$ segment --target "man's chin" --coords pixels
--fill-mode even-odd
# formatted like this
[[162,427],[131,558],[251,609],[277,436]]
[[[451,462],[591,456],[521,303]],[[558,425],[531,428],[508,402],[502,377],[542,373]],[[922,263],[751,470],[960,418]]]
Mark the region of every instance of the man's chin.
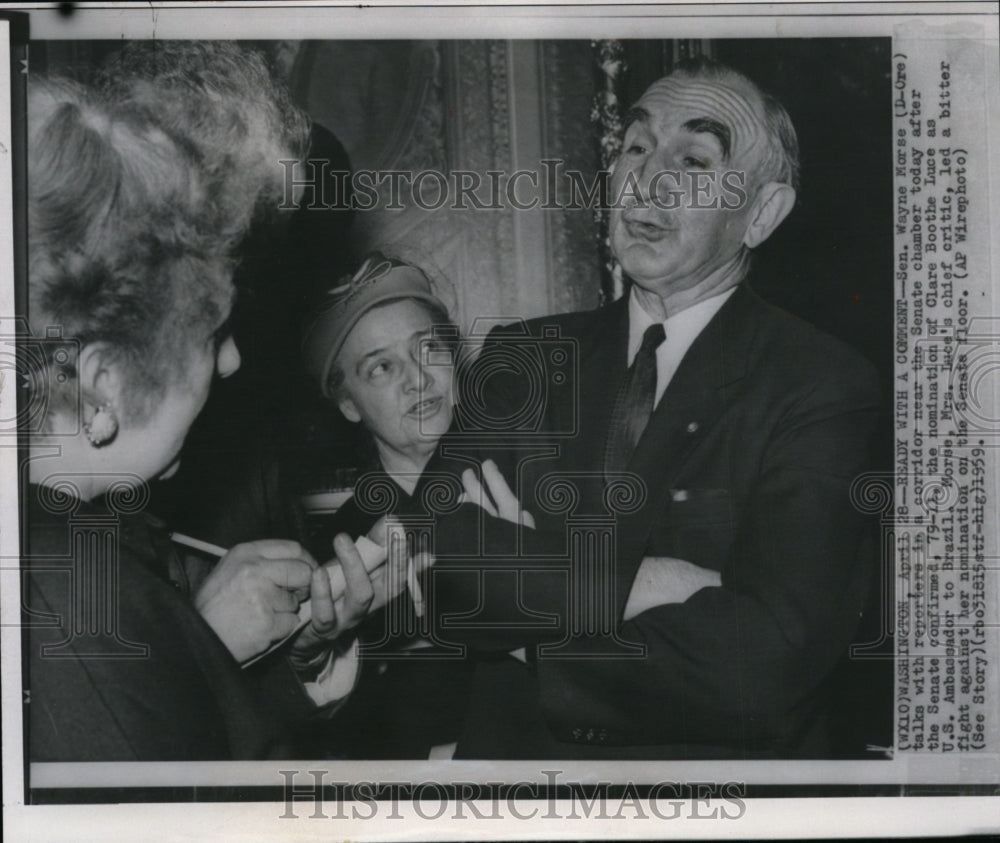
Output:
[[653,261],[660,262],[664,261],[664,252],[667,247],[663,240],[629,236],[627,232],[623,232],[612,241],[613,250],[620,263],[624,265],[629,262],[646,263]]
[[624,250],[616,255],[625,275],[640,285],[646,279],[657,279],[662,277],[666,274],[664,270],[664,263],[662,256],[647,247],[641,246]]

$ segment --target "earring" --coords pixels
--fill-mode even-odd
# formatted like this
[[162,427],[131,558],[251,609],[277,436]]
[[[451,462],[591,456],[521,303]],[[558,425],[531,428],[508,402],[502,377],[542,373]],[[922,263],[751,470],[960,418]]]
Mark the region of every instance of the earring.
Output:
[[83,429],[91,445],[98,448],[104,446],[114,439],[118,431],[118,420],[112,406],[108,404],[101,404],[97,408],[89,423],[85,424]]

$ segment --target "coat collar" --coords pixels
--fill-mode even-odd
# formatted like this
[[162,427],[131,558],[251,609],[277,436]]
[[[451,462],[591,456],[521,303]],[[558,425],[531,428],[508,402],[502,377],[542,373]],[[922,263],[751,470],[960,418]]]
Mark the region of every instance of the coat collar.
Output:
[[[738,380],[746,375],[748,356],[756,332],[761,301],[745,283],[740,285],[709,322],[690,347],[665,394],[686,392],[688,384],[684,380],[693,373],[700,378],[708,376],[716,387]],[[598,318],[587,328],[593,332],[590,337],[582,337],[583,347],[580,354],[581,370],[585,379],[592,379],[608,383],[609,374],[623,372],[627,367],[628,325],[628,295],[597,311]]]
[[666,497],[674,486],[689,454],[704,436],[720,419],[730,402],[733,389],[746,376],[751,363],[761,310],[761,302],[745,285],[741,285],[692,344],[667,388],[635,450],[628,470],[638,476],[644,485],[646,505],[619,519],[618,562],[616,576],[619,610],[623,607],[654,520],[664,511]]
[[678,367],[636,448],[631,467],[655,466],[655,472],[649,472],[650,479],[670,476],[672,468],[679,465],[687,451],[716,420],[726,406],[732,386],[747,375],[758,327],[759,299],[742,284],[694,341]]
[[126,500],[124,506],[106,496],[99,496],[90,501],[85,501],[57,489],[31,484],[26,487],[24,502],[27,510],[27,527],[31,535],[65,533],[67,553],[71,551],[73,529],[88,531],[109,531],[115,536],[114,545],[120,556],[125,555],[140,562],[158,575],[176,578],[178,565],[177,558],[164,521]]

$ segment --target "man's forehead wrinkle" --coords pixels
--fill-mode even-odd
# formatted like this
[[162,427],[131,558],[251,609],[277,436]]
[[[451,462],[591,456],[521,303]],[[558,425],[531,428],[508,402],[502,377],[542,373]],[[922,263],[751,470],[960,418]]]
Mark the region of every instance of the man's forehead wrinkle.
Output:
[[[639,105],[649,110],[667,115],[673,110],[690,110],[699,116],[718,120],[731,129],[733,152],[748,152],[759,144],[766,133],[756,93],[749,90],[744,94],[725,82],[683,77],[668,77],[653,84],[639,101]],[[745,150],[739,149],[741,143],[747,145]]]

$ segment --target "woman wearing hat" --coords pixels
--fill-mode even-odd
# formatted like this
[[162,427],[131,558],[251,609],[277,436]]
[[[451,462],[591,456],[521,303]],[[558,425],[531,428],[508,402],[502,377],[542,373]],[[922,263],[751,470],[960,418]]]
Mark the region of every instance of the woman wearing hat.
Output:
[[[455,408],[453,382],[459,337],[445,307],[420,268],[376,254],[369,256],[353,276],[341,280],[327,295],[305,334],[304,351],[309,372],[325,397],[350,421],[361,424],[370,436],[374,454],[355,487],[355,493],[325,525],[311,547],[321,554],[337,534],[364,535],[385,515],[397,516],[404,524],[432,520],[442,504],[457,503],[464,491],[460,475],[470,464],[443,457],[441,445],[452,426]],[[471,667],[453,653],[436,652],[418,635],[421,621],[411,593],[362,626],[362,639],[371,644],[388,644],[364,663],[358,689],[339,715],[331,752],[366,758],[426,758],[433,749],[457,739]],[[353,717],[358,720],[358,729],[349,728]]]
[[441,438],[451,426],[454,406],[452,383],[454,371],[452,355],[457,347],[457,328],[451,323],[445,305],[434,295],[427,277],[419,268],[375,254],[367,258],[357,272],[330,290],[306,334],[304,345],[307,364],[324,397],[334,403],[349,421],[362,424],[372,437],[379,468],[410,497]]

